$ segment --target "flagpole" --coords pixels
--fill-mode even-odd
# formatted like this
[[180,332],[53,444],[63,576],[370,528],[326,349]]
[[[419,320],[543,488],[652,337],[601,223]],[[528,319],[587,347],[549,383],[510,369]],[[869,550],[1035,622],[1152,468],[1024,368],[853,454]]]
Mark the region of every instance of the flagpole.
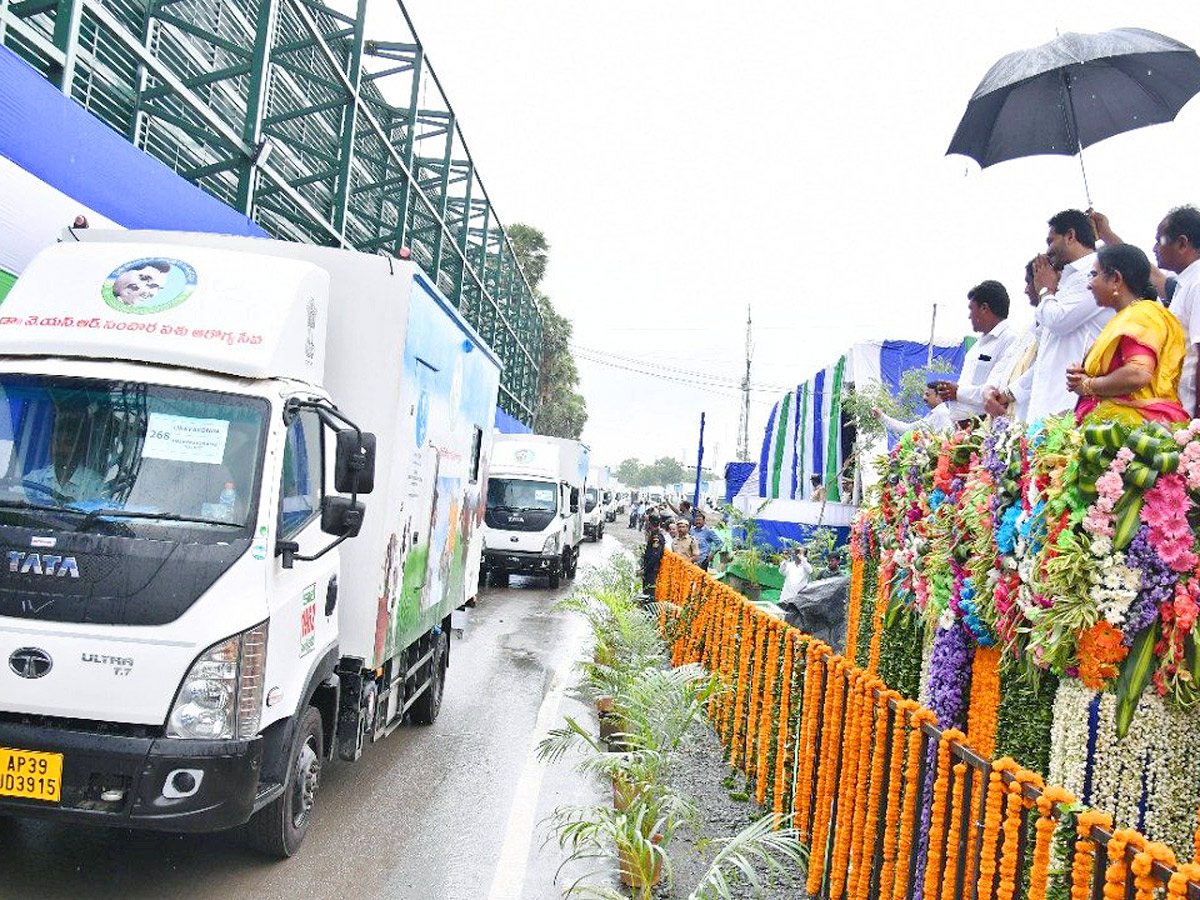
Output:
[[932,311],[930,336],[928,348],[927,368],[932,366],[934,351],[934,338],[937,308],[937,304],[934,302]]
[[700,500],[701,474],[701,466],[704,449],[703,441],[705,421],[705,415],[702,411],[700,422],[699,442],[697,459],[695,487],[693,501],[693,509],[698,509]]

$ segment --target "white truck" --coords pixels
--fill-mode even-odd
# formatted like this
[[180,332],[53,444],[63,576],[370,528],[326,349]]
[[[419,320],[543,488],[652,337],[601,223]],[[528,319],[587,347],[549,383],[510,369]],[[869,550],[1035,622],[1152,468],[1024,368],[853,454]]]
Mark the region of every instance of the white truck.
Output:
[[608,520],[608,507],[611,502],[611,491],[609,487],[608,468],[594,465],[589,466],[584,496],[584,512],[583,527],[585,540],[598,541],[602,538],[605,525]]
[[508,584],[509,574],[547,575],[551,589],[559,587],[561,577],[574,578],[583,536],[583,503],[589,455],[589,447],[577,441],[533,434],[498,434],[495,438],[487,490],[484,537],[483,570],[497,584]]
[[244,825],[252,843],[277,857],[295,854],[309,827],[323,765],[337,756],[350,761],[403,722],[430,723],[438,716],[448,660],[451,615],[475,590],[499,364],[488,348],[412,263],[311,245],[195,234],[79,231],[77,240],[47,248],[28,265],[0,310],[0,531],[8,562],[0,577],[0,813],[84,824],[196,832]]

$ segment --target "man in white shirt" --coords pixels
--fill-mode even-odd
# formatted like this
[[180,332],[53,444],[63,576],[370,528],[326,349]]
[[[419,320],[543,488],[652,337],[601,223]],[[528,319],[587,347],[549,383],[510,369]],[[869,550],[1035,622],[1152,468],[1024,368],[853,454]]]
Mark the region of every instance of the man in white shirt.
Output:
[[779,571],[784,577],[784,583],[780,590],[779,603],[781,604],[795,599],[808,582],[812,572],[812,565],[807,559],[805,550],[801,547],[796,547],[791,557],[785,555],[779,566]]
[[942,402],[935,384],[928,384],[925,389],[923,397],[931,412],[913,422],[907,423],[886,414],[878,406],[873,409],[874,414],[881,420],[889,433],[898,436],[911,430],[934,431],[942,431],[952,429],[955,423],[948,411],[948,405]]
[[1189,416],[1197,416],[1197,398],[1200,393],[1200,369],[1197,364],[1200,357],[1200,210],[1193,206],[1182,206],[1171,210],[1158,226],[1154,251],[1159,267],[1177,273],[1176,287],[1169,307],[1183,326],[1187,347],[1178,389],[1180,403]]
[[1026,374],[1008,389],[1007,398],[1027,406],[1026,421],[1035,422],[1047,415],[1072,410],[1077,399],[1066,387],[1066,370],[1071,365],[1081,363],[1088,349],[1114,313],[1112,309],[1097,306],[1089,288],[1090,273],[1095,260],[1096,233],[1088,216],[1080,210],[1066,210],[1050,218],[1046,254],[1035,260],[1033,279],[1039,300],[1035,312],[1035,321],[1039,327],[1039,340],[1035,362]]
[[[985,405],[987,413],[994,416],[1011,414],[1015,421],[1025,421],[1028,396],[1022,398],[1025,402],[1010,401],[1008,391],[1032,366],[1035,361],[1040,335],[1040,326],[1034,321],[1009,346],[1007,351],[993,369],[985,395]],[[1024,293],[1031,306],[1036,309],[1039,299],[1033,278],[1036,257],[1026,263],[1024,275]]]
[[973,330],[982,335],[966,353],[958,383],[941,380],[938,384],[939,394],[948,407],[946,411],[952,420],[958,421],[985,414],[985,393],[993,367],[1005,353],[1016,335],[1007,320],[1010,305],[1007,291],[999,281],[985,280],[968,292],[968,313]]

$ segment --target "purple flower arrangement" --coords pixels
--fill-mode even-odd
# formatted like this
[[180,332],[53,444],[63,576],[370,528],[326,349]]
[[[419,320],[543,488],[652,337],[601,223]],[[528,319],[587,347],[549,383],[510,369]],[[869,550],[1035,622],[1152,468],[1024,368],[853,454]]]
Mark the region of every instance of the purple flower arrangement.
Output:
[[1124,634],[1123,640],[1126,645],[1131,645],[1134,637],[1156,619],[1161,604],[1173,600],[1177,575],[1161,558],[1150,541],[1150,526],[1142,525],[1126,550],[1126,565],[1141,572],[1141,586],[1137,597],[1126,612],[1126,620],[1122,627]]

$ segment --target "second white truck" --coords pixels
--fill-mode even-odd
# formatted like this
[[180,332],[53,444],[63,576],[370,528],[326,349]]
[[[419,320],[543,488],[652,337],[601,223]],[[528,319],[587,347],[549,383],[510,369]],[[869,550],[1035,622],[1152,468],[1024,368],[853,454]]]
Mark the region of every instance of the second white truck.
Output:
[[574,578],[584,529],[584,496],[589,455],[588,447],[578,441],[531,434],[508,434],[495,437],[487,494],[484,536],[483,570],[497,583],[506,585],[510,574],[547,576],[551,588],[558,588],[563,577]]

